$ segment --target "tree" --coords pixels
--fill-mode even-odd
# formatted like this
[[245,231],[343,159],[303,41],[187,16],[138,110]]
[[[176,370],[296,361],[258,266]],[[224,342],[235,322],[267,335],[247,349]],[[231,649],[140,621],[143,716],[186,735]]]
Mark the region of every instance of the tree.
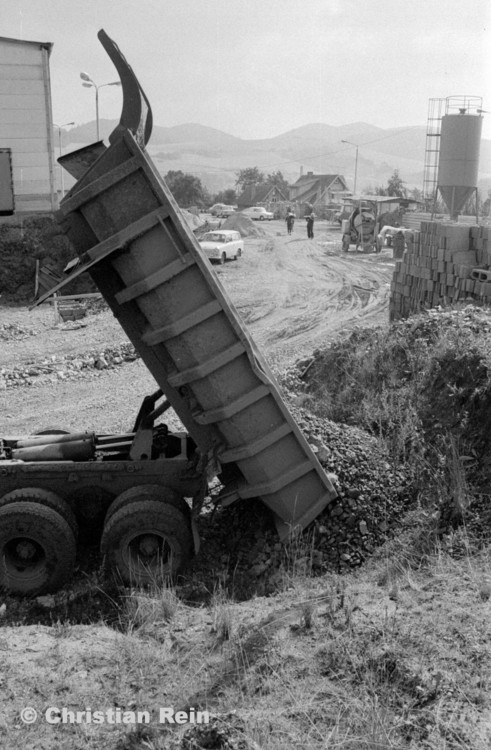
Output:
[[194,205],[203,206],[208,202],[209,197],[199,178],[189,173],[184,173],[180,170],[176,171],[168,171],[164,178],[174,198],[180,207],[188,207]]
[[243,190],[246,186],[250,184],[254,185],[263,184],[265,179],[264,174],[260,172],[258,167],[253,167],[251,168],[245,168],[240,170],[236,174],[237,178],[236,181],[236,185],[238,189]]
[[272,186],[276,186],[280,191],[286,195],[288,195],[288,184],[287,180],[283,176],[280,170],[272,173],[267,176],[265,181],[267,185]]
[[235,205],[237,198],[236,191],[232,188],[228,188],[216,194],[213,199],[213,203],[223,203],[227,205]]
[[405,184],[399,174],[399,170],[395,169],[392,175],[389,179],[387,185],[387,195],[393,197],[399,197],[403,198],[407,196],[407,191],[403,184]]
[[423,194],[422,190],[421,190],[416,187],[415,186],[412,190],[408,191],[408,196],[416,201],[423,201]]

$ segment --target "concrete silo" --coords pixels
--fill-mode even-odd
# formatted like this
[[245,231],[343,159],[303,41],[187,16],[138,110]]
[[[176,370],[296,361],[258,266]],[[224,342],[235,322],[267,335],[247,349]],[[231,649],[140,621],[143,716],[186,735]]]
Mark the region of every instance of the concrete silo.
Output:
[[441,119],[441,127],[437,187],[449,211],[451,218],[456,219],[467,201],[477,190],[480,145],[482,128],[482,99],[478,97],[469,97],[456,96],[446,98],[446,112]]

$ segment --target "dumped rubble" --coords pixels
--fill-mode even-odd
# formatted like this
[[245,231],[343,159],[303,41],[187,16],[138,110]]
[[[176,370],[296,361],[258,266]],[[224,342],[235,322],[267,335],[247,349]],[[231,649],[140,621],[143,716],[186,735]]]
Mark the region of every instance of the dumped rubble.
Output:
[[238,212],[230,215],[221,226],[222,229],[227,229],[239,231],[242,237],[257,238],[262,238],[266,236],[266,234],[262,228],[257,225],[252,219]]
[[316,417],[304,409],[290,406],[291,411],[324,469],[328,472],[338,493],[338,498],[328,506],[303,535],[285,546],[280,543],[268,511],[260,502],[247,500],[202,518],[202,550],[193,576],[184,593],[190,598],[208,598],[207,581],[217,579],[246,598],[253,593],[270,593],[283,584],[285,577],[295,574],[321,574],[327,571],[344,571],[361,565],[375,549],[396,533],[401,517],[415,504],[416,492],[410,468],[393,465],[382,442],[360,429]]

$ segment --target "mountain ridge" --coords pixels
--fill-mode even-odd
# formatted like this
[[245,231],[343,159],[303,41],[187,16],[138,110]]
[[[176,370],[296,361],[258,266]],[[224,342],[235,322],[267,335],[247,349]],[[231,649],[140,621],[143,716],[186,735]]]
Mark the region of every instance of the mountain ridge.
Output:
[[[234,186],[239,169],[255,166],[266,173],[279,170],[292,183],[302,173],[342,173],[353,187],[356,150],[358,144],[357,183],[359,191],[385,183],[396,168],[409,188],[422,187],[426,137],[426,127],[417,125],[385,129],[365,122],[356,122],[336,126],[325,123],[309,123],[269,138],[255,139],[243,139],[215,128],[197,123],[187,123],[171,126],[155,125],[147,148],[161,174],[177,169],[197,175],[211,192]],[[96,123],[92,121],[61,132],[65,151],[70,144],[78,146],[95,141]],[[481,144],[479,187],[481,192],[491,189],[491,140],[482,139]],[[101,136],[106,139],[119,122],[104,119],[99,121]]]

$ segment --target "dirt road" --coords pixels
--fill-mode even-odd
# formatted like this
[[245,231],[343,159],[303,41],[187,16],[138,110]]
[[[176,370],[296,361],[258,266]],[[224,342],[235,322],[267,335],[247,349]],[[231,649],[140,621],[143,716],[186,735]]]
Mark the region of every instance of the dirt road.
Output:
[[387,322],[390,283],[394,266],[391,249],[387,249],[380,254],[360,254],[353,249],[348,253],[342,253],[340,231],[325,222],[317,222],[315,240],[307,240],[304,224],[299,221],[292,235],[288,237],[285,226],[275,221],[268,225],[261,225],[267,235],[267,240],[247,241],[244,256],[236,263],[229,263],[217,270],[220,278],[250,330],[254,339],[275,369],[281,369],[297,359],[310,354],[315,348],[325,346],[339,333],[348,330],[357,324],[383,324]]
[[[307,240],[303,223],[288,237],[284,223],[276,222],[263,226],[264,236],[260,239],[246,239],[244,254],[240,260],[215,267],[219,277],[259,347],[276,374],[302,357],[308,357],[315,348],[326,346],[334,337],[356,325],[387,324],[389,286],[394,264],[389,248],[378,255],[361,255],[353,250],[348,254],[342,253],[340,231],[318,221],[315,240]],[[89,379],[60,381],[36,385],[32,388],[15,388],[0,392],[0,430],[8,434],[44,428],[47,424],[61,425],[67,429],[124,430],[132,424],[142,397],[155,388],[155,383],[141,361],[96,373]],[[75,330],[65,330],[56,326],[53,311],[48,305],[30,312],[24,308],[0,308],[0,370],[24,363],[36,363],[69,354],[103,351],[105,346],[125,340],[125,335],[117,322],[108,311],[87,317],[85,327]]]

